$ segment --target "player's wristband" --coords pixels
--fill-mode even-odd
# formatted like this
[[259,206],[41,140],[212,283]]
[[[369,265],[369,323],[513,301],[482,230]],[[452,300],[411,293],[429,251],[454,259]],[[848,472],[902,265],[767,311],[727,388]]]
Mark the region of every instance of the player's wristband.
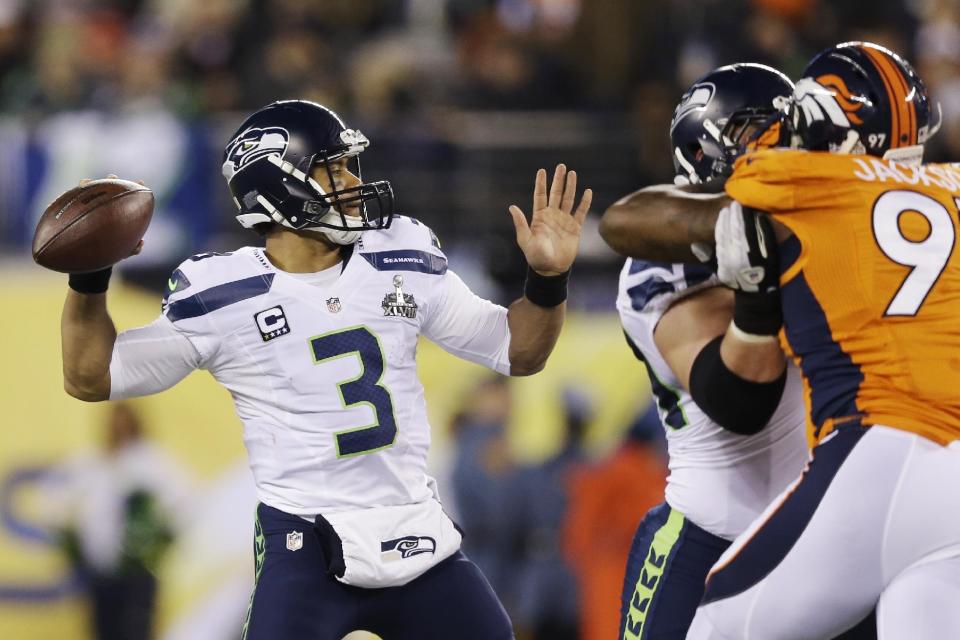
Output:
[[777,336],[783,323],[779,291],[768,293],[748,293],[736,289],[734,296],[733,322],[735,327],[744,333],[756,336]]
[[570,271],[553,276],[545,276],[528,267],[524,288],[524,295],[529,301],[538,306],[548,308],[556,307],[567,299],[567,290]]
[[87,294],[101,294],[107,291],[109,282],[112,272],[112,266],[102,270],[85,273],[73,273],[69,274],[68,283],[69,287],[78,293]]

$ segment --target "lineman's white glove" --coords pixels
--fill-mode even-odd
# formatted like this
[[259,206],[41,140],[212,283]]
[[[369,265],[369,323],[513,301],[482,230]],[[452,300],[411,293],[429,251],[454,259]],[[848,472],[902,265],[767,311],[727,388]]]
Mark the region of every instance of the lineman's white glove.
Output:
[[763,214],[743,207],[735,201],[720,211],[715,231],[718,278],[725,284],[735,290],[734,325],[743,332],[754,335],[769,336],[776,335],[783,322],[780,307],[779,282],[780,271],[776,240],[771,223]]

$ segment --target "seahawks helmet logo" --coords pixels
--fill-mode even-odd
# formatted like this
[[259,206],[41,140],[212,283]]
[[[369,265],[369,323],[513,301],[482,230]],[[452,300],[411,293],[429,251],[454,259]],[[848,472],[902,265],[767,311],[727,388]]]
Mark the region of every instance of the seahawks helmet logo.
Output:
[[381,542],[381,554],[384,561],[391,561],[408,558],[417,555],[425,553],[435,553],[436,547],[436,542],[433,537],[425,536],[405,536],[400,538]]
[[671,125],[671,133],[677,124],[685,117],[694,111],[704,109],[708,106],[716,91],[715,85],[710,82],[704,82],[693,86],[685,93],[676,109]]
[[227,145],[225,161],[222,168],[223,174],[228,181],[241,169],[254,161],[272,154],[276,154],[282,157],[287,147],[289,140],[289,134],[286,129],[279,127],[265,127],[263,128],[249,128],[242,132],[232,141]]

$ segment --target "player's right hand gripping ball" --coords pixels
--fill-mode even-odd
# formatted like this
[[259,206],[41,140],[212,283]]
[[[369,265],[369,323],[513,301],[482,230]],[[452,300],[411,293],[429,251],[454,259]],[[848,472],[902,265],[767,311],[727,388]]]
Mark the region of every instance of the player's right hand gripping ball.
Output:
[[100,179],[87,182],[62,194],[43,212],[35,231],[32,249],[34,261],[46,268],[65,273],[80,273],[100,270],[110,266],[131,255],[146,232],[154,210],[154,194],[150,189],[138,183],[120,179]]

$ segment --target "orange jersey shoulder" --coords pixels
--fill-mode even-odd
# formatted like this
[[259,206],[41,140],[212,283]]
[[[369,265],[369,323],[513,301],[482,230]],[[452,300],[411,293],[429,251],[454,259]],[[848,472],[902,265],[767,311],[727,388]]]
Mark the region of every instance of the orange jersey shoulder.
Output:
[[960,438],[960,312],[960,251],[957,247],[958,207],[960,203],[960,168],[954,165],[927,165],[910,167],[868,156],[773,150],[741,157],[725,189],[740,203],[766,212],[793,231],[795,237],[785,247],[791,264],[784,266],[782,281],[786,338],[807,379],[812,423],[823,434],[835,423],[852,419],[904,428],[942,442]]

